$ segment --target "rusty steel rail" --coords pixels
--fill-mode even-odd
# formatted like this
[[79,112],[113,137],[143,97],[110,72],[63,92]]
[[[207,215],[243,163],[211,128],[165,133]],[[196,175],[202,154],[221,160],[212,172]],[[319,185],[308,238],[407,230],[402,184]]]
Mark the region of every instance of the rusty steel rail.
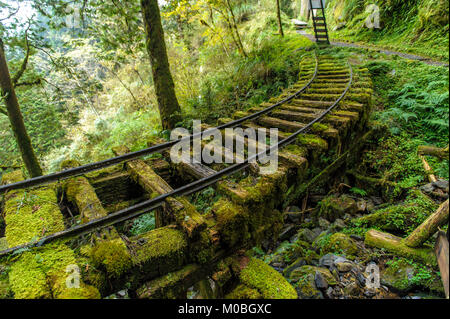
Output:
[[[253,161],[262,156],[266,156],[268,152],[272,152],[277,149],[288,145],[295,141],[298,135],[305,133],[316,123],[320,121],[335,108],[348,92],[352,84],[353,78],[353,71],[349,62],[350,78],[345,89],[338,99],[328,108],[316,118],[300,129],[271,147],[253,156],[248,158],[243,162],[232,165],[212,175],[203,178],[188,184],[169,192],[113,213],[106,216],[50,235],[33,242],[10,248],[0,252],[0,257],[5,256],[22,249],[26,249],[34,247],[38,247],[55,240],[77,236],[89,233],[96,229],[109,226],[141,215],[162,205],[167,198],[192,194],[209,186],[215,183],[225,176],[233,174],[247,167]],[[250,114],[251,118],[257,118],[256,114],[261,114],[261,112]],[[317,74],[317,68],[318,64],[316,55],[316,69],[314,75],[314,79]],[[271,109],[280,104],[280,102],[269,107]],[[237,121],[233,121],[233,124],[237,122],[242,123],[242,119]],[[307,84],[307,88],[311,84],[312,80]],[[243,119],[248,120],[249,116]]]
[[0,195],[10,190],[26,188],[45,184],[58,181],[104,168],[123,162],[139,158],[143,156],[160,152],[170,148],[179,142],[185,141],[189,140],[190,143],[194,138],[211,132],[216,129],[221,130],[227,128],[233,128],[241,124],[246,121],[255,119],[265,114],[267,114],[275,108],[290,101],[308,89],[317,76],[318,66],[317,54],[315,52],[315,68],[314,73],[310,80],[300,89],[293,94],[282,100],[262,110],[241,118],[204,131],[154,146],[101,161],[92,163],[50,174],[32,178],[17,182],[5,185],[0,185]]

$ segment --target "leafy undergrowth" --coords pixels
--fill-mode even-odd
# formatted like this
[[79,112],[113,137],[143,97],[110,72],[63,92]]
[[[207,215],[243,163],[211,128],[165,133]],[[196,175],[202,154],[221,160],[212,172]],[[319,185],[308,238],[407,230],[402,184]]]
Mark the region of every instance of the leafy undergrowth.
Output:
[[[410,1],[394,0],[367,1],[363,0],[332,0],[327,3],[327,21],[330,27],[332,39],[354,42],[364,42],[364,44],[374,45],[407,53],[411,53],[444,61],[448,61],[449,55],[448,47],[449,43],[449,22],[448,18],[449,2],[445,0],[414,0]],[[380,28],[368,29],[365,24],[366,19],[373,11],[369,11],[369,6],[374,3],[379,6],[380,20]]]

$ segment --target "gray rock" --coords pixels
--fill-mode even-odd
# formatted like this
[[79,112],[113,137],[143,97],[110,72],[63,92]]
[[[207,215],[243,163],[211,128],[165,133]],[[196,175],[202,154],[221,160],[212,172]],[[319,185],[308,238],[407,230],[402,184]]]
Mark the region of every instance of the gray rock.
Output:
[[369,298],[374,297],[377,293],[375,289],[369,288],[364,291],[364,296],[369,297]]
[[301,228],[297,233],[297,239],[300,240],[310,243],[311,243],[315,240],[318,235],[318,234],[313,231],[306,228]]
[[321,228],[326,229],[330,226],[330,222],[327,220],[323,218],[319,218],[318,223]]
[[279,240],[283,241],[288,239],[293,235],[295,234],[295,226],[291,224],[287,224],[282,230],[279,236]]
[[323,229],[319,227],[315,227],[317,228],[313,228],[312,231],[313,232],[315,237],[314,239],[316,239],[323,231]]
[[356,203],[358,213],[359,212],[365,212],[367,207],[367,204],[365,200],[358,200]]
[[316,271],[315,276],[315,284],[318,289],[327,289],[329,285],[328,284],[328,283],[321,273],[318,271]]
[[289,213],[285,213],[285,219],[286,221],[291,223],[298,224],[301,220],[303,216],[304,215],[300,212],[287,212]]
[[434,182],[432,182],[433,186],[441,189],[447,192],[449,191],[449,182],[445,180],[441,179],[438,180]]
[[363,241],[363,238],[362,237],[357,235],[351,234],[350,237],[351,238],[358,241]]
[[295,206],[290,206],[285,210],[288,212],[300,212],[301,210],[299,207]]
[[328,288],[325,293],[326,297],[330,299],[333,297],[333,289],[332,287],[328,287]]
[[345,222],[341,219],[339,218],[335,220],[335,221],[331,226],[330,230],[332,230],[334,232],[338,232],[345,228],[346,226]]
[[340,257],[333,254],[329,253],[320,258],[319,262],[319,266],[322,267],[326,267],[330,268],[333,264],[334,265],[335,260],[339,258]]
[[354,266],[352,262],[342,257],[340,257],[334,261],[334,265],[335,265],[339,272],[347,272],[351,270]]
[[287,267],[284,269],[283,274],[286,277],[290,277],[292,271],[307,264],[307,263],[304,258],[299,258],[296,260]]
[[353,281],[354,282],[349,283],[344,289],[344,293],[348,296],[358,296],[360,293],[360,289],[357,283]]
[[429,183],[420,187],[420,190],[426,193],[431,193],[433,192],[435,188],[432,183]]

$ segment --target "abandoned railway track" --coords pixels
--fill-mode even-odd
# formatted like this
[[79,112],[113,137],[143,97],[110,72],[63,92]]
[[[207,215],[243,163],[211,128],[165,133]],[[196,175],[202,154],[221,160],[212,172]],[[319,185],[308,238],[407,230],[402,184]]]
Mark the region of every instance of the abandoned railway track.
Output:
[[[256,245],[267,239],[276,240],[282,224],[282,215],[277,209],[308,177],[308,166],[320,166],[320,155],[327,153],[340,153],[347,145],[343,141],[351,140],[363,131],[370,105],[371,83],[366,69],[355,68],[347,62],[330,56],[312,54],[301,61],[299,81],[276,98],[244,112],[236,112],[233,119],[220,119],[217,128],[222,131],[232,127],[255,128],[278,128],[281,140],[274,145],[266,144],[263,152],[230,165],[187,163],[171,163],[166,151],[180,141],[195,139],[195,134],[174,141],[159,143],[141,151],[131,152],[125,147],[115,149],[116,157],[100,162],[79,166],[74,161],[66,161],[61,172],[27,180],[17,171],[5,175],[0,190],[4,195],[3,213],[5,222],[4,249],[0,251],[0,256],[16,256],[8,281],[17,298],[38,298],[93,297],[104,296],[128,281],[137,297],[159,298],[175,291],[182,294],[189,286],[205,276],[213,276],[219,283],[221,274],[232,272],[232,267],[224,261],[239,249]],[[130,238],[120,234],[120,223],[155,210],[156,229]],[[198,212],[186,196],[213,185],[222,196],[207,213]],[[62,288],[66,265],[81,263],[92,265],[83,271],[82,289],[74,291]],[[279,166],[277,172],[270,174],[261,173],[253,160],[258,156],[279,148]],[[94,244],[85,246],[79,252],[69,247],[70,240],[87,233],[94,233]],[[71,213],[81,216],[81,224],[69,227],[64,226],[64,216],[68,213],[59,209],[62,201]],[[29,262],[28,258],[35,258],[38,254],[45,262],[59,260],[43,267]],[[25,280],[28,273],[38,273],[44,280],[31,284]],[[259,142],[247,137],[243,140],[247,146]],[[143,160],[143,156],[157,153],[161,156]],[[206,134],[213,129],[204,125],[202,134]],[[163,280],[170,275],[181,280]],[[56,270],[62,271],[63,275],[56,274]],[[244,174],[235,175],[244,169]]]

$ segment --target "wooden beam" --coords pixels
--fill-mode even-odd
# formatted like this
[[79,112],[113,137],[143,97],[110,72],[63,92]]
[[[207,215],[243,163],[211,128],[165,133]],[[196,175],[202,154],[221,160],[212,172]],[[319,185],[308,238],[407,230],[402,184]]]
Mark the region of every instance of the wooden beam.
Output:
[[435,252],[440,271],[442,280],[444,287],[446,298],[449,299],[449,243],[446,235],[443,231],[439,231],[438,236],[435,247]]
[[409,235],[404,241],[407,246],[412,247],[417,247],[421,245],[433,235],[437,232],[439,227],[447,223],[448,223],[449,211],[449,201],[448,199],[438,207],[439,208],[411,233]]

